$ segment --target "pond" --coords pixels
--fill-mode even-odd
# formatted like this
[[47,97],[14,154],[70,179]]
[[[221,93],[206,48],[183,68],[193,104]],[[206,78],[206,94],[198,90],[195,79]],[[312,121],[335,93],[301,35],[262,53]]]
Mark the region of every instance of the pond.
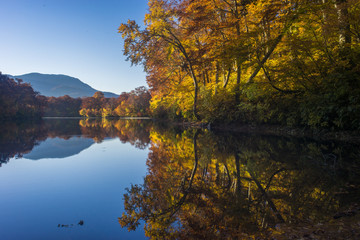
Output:
[[[39,123],[2,123],[0,130],[0,204],[2,208],[0,219],[1,239],[143,239],[150,238],[193,239],[266,238],[271,234],[296,234],[290,232],[303,226],[324,225],[356,215],[360,209],[358,205],[360,193],[360,153],[358,145],[340,142],[319,142],[304,138],[293,138],[245,133],[215,132],[206,130],[165,126],[149,120],[105,120],[47,119]],[[353,224],[348,222],[348,228],[354,228]]]

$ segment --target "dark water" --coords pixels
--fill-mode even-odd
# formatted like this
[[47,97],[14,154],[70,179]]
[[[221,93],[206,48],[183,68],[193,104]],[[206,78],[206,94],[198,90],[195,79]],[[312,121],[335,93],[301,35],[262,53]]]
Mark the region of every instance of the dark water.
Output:
[[[294,226],[329,222],[347,209],[356,207],[360,194],[360,155],[359,146],[354,144],[330,142],[318,142],[307,139],[227,133],[216,133],[204,130],[172,128],[154,124],[148,120],[121,120],[107,121],[59,119],[49,119],[39,123],[2,123],[0,130],[0,207],[0,239],[144,239],[146,235],[156,239],[170,238],[177,239],[217,239],[242,238],[256,236],[262,238],[269,232],[284,225]],[[127,228],[134,230],[128,233]]]

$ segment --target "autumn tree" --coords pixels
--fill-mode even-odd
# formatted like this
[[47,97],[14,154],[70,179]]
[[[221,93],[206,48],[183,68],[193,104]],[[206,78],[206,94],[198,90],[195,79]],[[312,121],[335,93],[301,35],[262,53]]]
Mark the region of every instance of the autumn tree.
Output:
[[232,121],[250,123],[270,123],[317,128],[359,129],[360,121],[357,117],[360,102],[357,96],[359,92],[359,78],[358,63],[360,59],[358,17],[360,12],[358,0],[320,1],[288,1],[274,0],[270,1],[224,0],[179,1],[167,0],[150,0],[149,10],[145,17],[145,28],[141,29],[135,21],[129,21],[120,26],[119,31],[125,40],[124,53],[133,64],[142,64],[147,74],[147,80],[151,93],[151,102],[150,109],[154,117],[194,119],[210,122]]
[[[133,64],[144,63],[145,70],[151,72],[152,67],[151,63],[157,61],[157,57],[165,56],[168,61],[176,61],[187,73],[191,77],[193,84],[193,114],[196,119],[200,119],[197,110],[199,88],[196,69],[196,61],[202,55],[192,47],[196,42],[197,38],[186,35],[186,31],[182,30],[181,24],[180,13],[183,10],[181,5],[174,1],[152,0],[149,3],[149,13],[146,14],[145,19],[146,28],[142,31],[137,23],[133,21],[128,20],[127,24],[123,24],[119,27],[119,31],[125,39],[125,51],[124,53]],[[160,52],[160,54],[154,56],[153,52]]]

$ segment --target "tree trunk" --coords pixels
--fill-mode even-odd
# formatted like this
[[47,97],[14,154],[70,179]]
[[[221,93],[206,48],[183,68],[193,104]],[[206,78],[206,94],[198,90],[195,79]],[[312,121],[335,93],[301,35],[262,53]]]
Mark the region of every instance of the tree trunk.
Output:
[[200,117],[197,112],[198,91],[198,84],[196,76],[191,59],[190,59],[185,48],[181,42],[173,32],[169,29],[167,29],[169,34],[172,36],[174,41],[170,40],[167,40],[167,38],[163,36],[162,37],[171,44],[180,50],[180,51],[184,56],[186,60],[189,65],[189,68],[190,74],[193,80],[194,88],[194,97],[193,110],[193,114],[196,119],[196,120],[200,120]]
[[268,59],[277,46],[281,41],[285,33],[286,32],[283,32],[278,35],[278,36],[274,41],[274,42],[268,51],[267,54],[266,53],[264,57],[260,62],[260,63],[256,68],[252,75],[249,78],[247,82],[248,83],[252,83],[254,79],[258,73],[261,69],[264,64]]
[[[239,56],[237,56],[236,59],[236,70],[237,72],[235,90],[235,100],[236,104],[239,104],[240,96],[239,90],[240,90],[241,72],[241,61]],[[240,38],[241,33],[240,30],[240,25],[238,20],[236,23],[236,33],[239,40]],[[239,12],[238,8],[237,1],[235,1],[235,17],[238,19],[240,15]]]
[[241,73],[241,67],[240,60],[238,57],[236,61],[237,67],[237,77],[235,89],[235,98],[236,104],[239,104],[240,102],[240,89]]
[[224,72],[224,75],[223,88],[226,88],[229,81],[229,80],[231,73],[231,67],[229,67],[228,72],[228,73],[226,76]]
[[339,28],[339,43],[340,53],[342,57],[346,57],[349,53],[350,52],[351,38],[350,26],[348,18],[347,0],[336,0],[335,7],[337,11],[338,20]]
[[219,62],[216,62],[216,68],[215,83],[215,95],[217,95],[218,84],[219,80],[219,73],[220,69]]
[[252,75],[251,75],[247,81],[247,83],[252,83],[254,79],[265,63],[269,58],[280,42],[291,26],[293,22],[297,19],[298,15],[296,14],[294,14],[289,21],[287,25],[286,23],[281,32],[274,40],[272,44],[268,50],[264,57],[260,62],[260,63],[256,68]]
[[205,88],[206,84],[206,75],[204,70],[202,74],[203,81],[203,85]]
[[194,89],[194,96],[193,111],[194,117],[198,120],[200,120],[200,117],[197,112],[197,108],[198,94],[198,85],[195,73],[193,69],[193,67],[191,63],[189,61],[189,66],[192,79],[193,79]]
[[240,171],[240,158],[238,153],[235,153],[235,158],[236,174],[235,181],[236,181],[235,185],[235,189],[234,190],[236,195],[240,195],[241,190]]

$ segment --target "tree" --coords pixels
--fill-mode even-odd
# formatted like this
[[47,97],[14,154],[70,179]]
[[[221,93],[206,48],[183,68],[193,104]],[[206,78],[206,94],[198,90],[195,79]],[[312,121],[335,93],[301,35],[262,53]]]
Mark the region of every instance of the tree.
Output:
[[98,91],[94,93],[93,98],[97,99],[101,99],[105,98],[104,93],[100,91]]
[[160,46],[168,50],[172,54],[180,54],[176,57],[172,57],[171,55],[167,55],[168,60],[177,59],[178,56],[183,63],[182,65],[192,78],[193,84],[193,114],[196,119],[200,118],[197,112],[198,94],[199,91],[198,86],[197,74],[195,71],[196,53],[189,49],[196,39],[191,39],[179,26],[179,21],[181,6],[175,1],[151,0],[149,3],[149,13],[145,15],[146,29],[141,31],[135,21],[128,21],[127,24],[123,24],[119,27],[119,31],[125,39],[125,49],[124,53],[133,64],[137,64],[141,63],[145,65],[145,71],[152,67],[147,65],[151,62],[152,58],[156,58],[156,55],[151,54]]

